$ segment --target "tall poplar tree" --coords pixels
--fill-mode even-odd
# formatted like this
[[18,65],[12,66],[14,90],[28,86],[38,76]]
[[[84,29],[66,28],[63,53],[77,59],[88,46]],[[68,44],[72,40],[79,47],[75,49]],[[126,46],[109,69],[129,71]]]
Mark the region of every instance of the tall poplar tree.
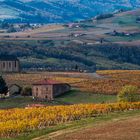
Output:
[[6,95],[8,91],[8,87],[5,81],[1,75],[0,77],[0,94],[5,94]]

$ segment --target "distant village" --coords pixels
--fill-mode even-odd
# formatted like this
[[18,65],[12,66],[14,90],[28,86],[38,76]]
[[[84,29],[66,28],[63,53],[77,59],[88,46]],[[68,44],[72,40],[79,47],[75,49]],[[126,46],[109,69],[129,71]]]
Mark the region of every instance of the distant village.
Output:
[[0,24],[0,33],[7,33],[18,32],[22,32],[28,30],[28,31],[31,30],[36,29],[42,26],[44,24],[34,23],[23,23],[17,24],[19,23],[15,24],[9,23],[5,21],[1,21]]
[[8,85],[6,84],[4,78],[3,80],[2,74],[9,73],[18,73],[22,71],[19,59],[17,57],[10,55],[4,56],[6,55],[1,55],[0,58],[0,70],[1,74],[0,81],[0,92],[1,98],[10,97],[18,95],[28,96],[32,96],[33,100],[44,101],[50,101],[54,100],[55,97],[59,96],[68,92],[71,90],[71,86],[70,85],[66,83],[62,83],[45,78],[40,81],[35,81],[35,83],[33,83],[31,88],[29,87],[22,87],[17,84],[18,83],[13,83],[12,85]]

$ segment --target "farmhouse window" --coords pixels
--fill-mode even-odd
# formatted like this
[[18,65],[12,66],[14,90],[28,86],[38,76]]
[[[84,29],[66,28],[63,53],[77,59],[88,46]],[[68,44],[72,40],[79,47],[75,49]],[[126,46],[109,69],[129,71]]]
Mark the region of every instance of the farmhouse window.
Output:
[[11,63],[9,61],[9,68],[11,68]]
[[38,92],[38,88],[36,88],[36,92]]
[[5,68],[5,62],[3,62],[3,68]]
[[48,88],[46,88],[46,91],[48,91]]
[[16,62],[15,60],[15,67],[17,67]]

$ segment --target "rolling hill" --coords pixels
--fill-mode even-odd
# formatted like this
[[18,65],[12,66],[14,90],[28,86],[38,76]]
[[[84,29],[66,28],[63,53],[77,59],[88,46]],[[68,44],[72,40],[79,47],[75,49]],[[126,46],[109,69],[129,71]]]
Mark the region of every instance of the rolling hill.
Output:
[[0,10],[1,8],[0,19],[2,20],[6,20],[9,22],[20,22],[43,23],[61,23],[73,21],[90,18],[99,14],[104,13],[109,13],[119,9],[126,9],[126,10],[130,9],[134,9],[140,7],[140,2],[136,0],[115,0],[117,1],[111,0],[0,0]]
[[103,18],[86,20],[79,22],[74,22],[72,27],[68,27],[72,24],[50,25],[46,25],[34,30],[28,30],[23,32],[9,33],[0,33],[0,53],[7,53],[15,55],[19,57],[21,61],[23,68],[28,69],[37,69],[44,70],[42,69],[55,70],[73,70],[78,67],[79,69],[89,71],[93,71],[101,69],[140,69],[140,49],[139,45],[140,33],[140,24],[139,20],[140,14],[140,10],[133,10],[135,11],[130,11],[114,14],[110,17],[104,18],[106,16],[100,16]]

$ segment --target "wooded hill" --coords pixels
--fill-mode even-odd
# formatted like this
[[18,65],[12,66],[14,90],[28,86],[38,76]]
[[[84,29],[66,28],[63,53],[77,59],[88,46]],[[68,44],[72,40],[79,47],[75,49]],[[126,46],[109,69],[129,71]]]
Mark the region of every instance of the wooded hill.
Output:
[[90,71],[94,71],[97,69],[140,69],[140,46],[139,48],[140,40],[140,26],[139,19],[140,15],[139,9],[135,11],[122,12],[115,14],[111,15],[111,17],[103,16],[99,16],[106,18],[96,19],[92,19],[73,23],[72,27],[69,27],[69,24],[65,25],[48,25],[34,30],[15,33],[0,33],[0,53],[6,53],[15,55],[19,57],[23,68],[35,68],[53,70],[73,70],[77,69]]

